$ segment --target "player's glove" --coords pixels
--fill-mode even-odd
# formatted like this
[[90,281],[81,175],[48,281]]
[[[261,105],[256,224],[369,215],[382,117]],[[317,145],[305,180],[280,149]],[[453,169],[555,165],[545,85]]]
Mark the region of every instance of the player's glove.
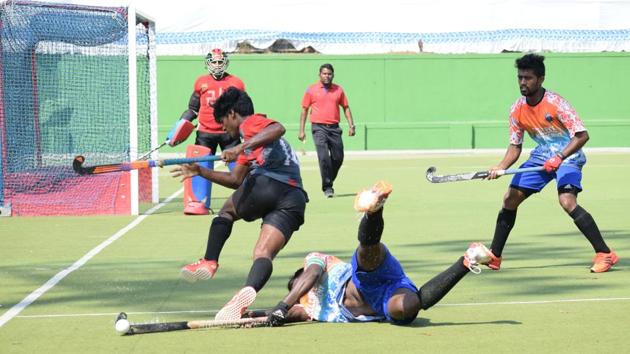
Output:
[[274,327],[281,326],[286,323],[288,310],[289,310],[289,305],[281,301],[273,308],[268,316],[267,320],[268,320],[270,326]]
[[563,161],[562,157],[558,154],[547,160],[544,164],[544,168],[547,173],[552,173],[556,171],[562,163]]
[[166,140],[169,145],[173,147],[177,145],[186,140],[193,131],[194,131],[195,127],[191,122],[185,119],[179,119],[171,130],[168,134]]

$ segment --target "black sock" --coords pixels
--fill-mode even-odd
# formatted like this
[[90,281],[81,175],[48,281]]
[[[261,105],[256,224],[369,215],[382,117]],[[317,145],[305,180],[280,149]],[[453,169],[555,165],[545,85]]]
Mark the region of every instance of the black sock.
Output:
[[470,271],[463,263],[464,257],[460,257],[457,262],[452,265],[444,271],[427,282],[421,287],[417,293],[423,310],[427,310],[438,302]]
[[510,232],[512,229],[515,223],[517,211],[503,208],[498,214],[495,229],[495,231],[491,246],[491,251],[495,256],[500,257]]
[[568,214],[573,218],[575,224],[588,240],[591,244],[595,252],[609,253],[610,251],[604,240],[596,223],[590,213],[585,210],[581,206],[577,205],[575,209]]
[[359,226],[358,233],[358,239],[361,245],[367,246],[371,245],[375,245],[379,243],[383,232],[384,227],[383,212],[383,208],[371,214],[366,213],[363,217]]
[[224,245],[231,233],[232,229],[233,221],[229,219],[222,217],[215,217],[212,222],[209,233],[206,252],[204,258],[208,260],[214,260],[218,262],[218,259]]
[[268,258],[258,258],[254,260],[254,261],[250,270],[245,286],[250,286],[254,288],[257,292],[261,290],[264,286],[272,274],[273,268],[272,260]]

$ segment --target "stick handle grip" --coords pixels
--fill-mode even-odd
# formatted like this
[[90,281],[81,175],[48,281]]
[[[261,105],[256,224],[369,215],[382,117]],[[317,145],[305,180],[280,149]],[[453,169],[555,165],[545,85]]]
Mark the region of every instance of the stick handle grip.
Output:
[[[545,167],[541,166],[537,166],[535,167],[519,168],[515,169],[511,169],[501,170],[497,171],[497,175],[501,176],[502,175],[506,175],[523,173],[530,172],[536,172],[543,171]],[[488,173],[486,173],[486,177]]]
[[158,167],[171,165],[186,164],[191,163],[212,161],[216,161],[221,159],[221,155],[208,155],[206,156],[195,157],[183,158],[178,158],[159,160],[150,160],[151,167]]

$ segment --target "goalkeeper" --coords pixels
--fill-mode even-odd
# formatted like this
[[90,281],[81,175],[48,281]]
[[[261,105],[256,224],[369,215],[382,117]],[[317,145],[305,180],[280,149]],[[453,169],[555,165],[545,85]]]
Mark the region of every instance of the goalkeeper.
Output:
[[[214,49],[204,58],[210,75],[203,75],[196,80],[193,92],[189,100],[188,109],[184,111],[181,117],[168,135],[167,142],[170,146],[175,146],[185,141],[195,128],[192,121],[198,117],[199,125],[196,135],[195,145],[189,145],[186,150],[186,157],[193,157],[216,154],[218,146],[223,151],[239,144],[241,139],[229,135],[223,131],[221,124],[215,121],[213,105],[220,95],[230,87],[235,87],[244,91],[245,87],[242,81],[237,77],[226,72],[229,62],[228,54],[219,49]],[[184,213],[188,215],[209,215],[212,185],[210,181],[200,177],[194,177],[184,182]],[[200,164],[206,168],[213,168],[213,162],[205,162]]]
[[[313,321],[334,322],[387,321],[402,325],[412,323],[420,310],[427,310],[443,298],[469,271],[480,273],[479,264],[484,264],[490,261],[490,252],[482,243],[472,243],[464,255],[448,268],[418,289],[405,274],[399,262],[380,241],[384,226],[382,207],[391,190],[391,186],[383,182],[378,182],[372,189],[361,192],[355,202],[355,209],[365,213],[360,223],[358,234],[359,245],[354,254],[350,263],[343,262],[336,257],[320,253],[311,253],[305,257],[304,266],[296,272],[289,282],[289,293],[272,311],[265,311],[272,325],[277,326],[287,322]],[[245,313],[245,316],[261,316],[259,310]]]

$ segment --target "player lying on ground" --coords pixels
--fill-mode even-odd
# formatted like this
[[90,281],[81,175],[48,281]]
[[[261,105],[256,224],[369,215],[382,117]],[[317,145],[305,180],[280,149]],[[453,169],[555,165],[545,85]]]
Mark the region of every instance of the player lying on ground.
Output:
[[[275,326],[290,322],[308,321],[339,322],[366,321],[388,321],[398,324],[408,324],[415,320],[420,309],[427,310],[439,301],[471,270],[476,273],[480,272],[479,264],[490,261],[489,250],[481,243],[472,243],[464,255],[448,268],[418,289],[405,274],[401,265],[380,240],[384,228],[383,211],[382,207],[391,190],[391,186],[380,181],[372,189],[359,193],[355,202],[355,209],[365,213],[360,223],[358,234],[359,245],[352,257],[351,263],[346,263],[333,256],[320,253],[311,253],[305,257],[304,267],[298,270],[289,282],[289,293],[269,314],[269,322]],[[261,312],[254,311],[244,314],[248,316],[260,316]]]
[[[225,202],[217,217],[213,218],[209,233],[206,252],[203,259],[182,268],[181,273],[185,279],[192,282],[213,277],[219,266],[218,261],[220,253],[232,230],[233,223],[240,219],[250,222],[262,218],[262,225],[253,254],[253,263],[244,287],[235,297],[242,301],[254,301],[257,292],[265,285],[272,273],[272,261],[289,240],[292,234],[303,224],[307,195],[303,189],[298,160],[288,142],[282,137],[286,130],[281,124],[262,115],[254,113],[253,104],[250,98],[245,92],[232,87],[222,94],[214,105],[214,113],[216,118],[227,132],[233,136],[242,135],[243,143],[222,151],[221,156],[224,161],[236,161],[236,166],[231,172],[222,172],[204,168],[197,165],[183,165],[172,170],[173,176],[188,178],[199,175],[216,183],[236,190]],[[234,304],[232,300],[215,316],[217,320],[233,319]],[[240,319],[241,311],[235,316]]]

